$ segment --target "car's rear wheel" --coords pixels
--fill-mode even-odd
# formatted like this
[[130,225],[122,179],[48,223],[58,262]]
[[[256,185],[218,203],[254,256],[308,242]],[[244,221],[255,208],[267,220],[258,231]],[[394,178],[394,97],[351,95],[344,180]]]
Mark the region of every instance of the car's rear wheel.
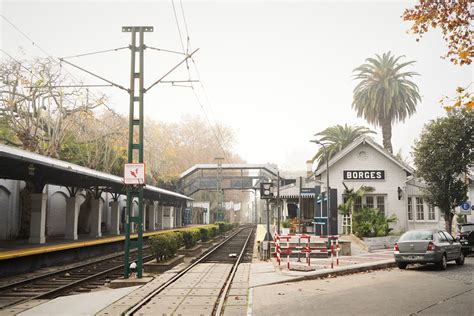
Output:
[[442,270],[446,270],[447,266],[447,259],[446,254],[443,254],[443,255],[440,262],[438,264],[439,269]]
[[408,264],[404,262],[399,262],[397,263],[400,270],[401,269],[406,269],[406,268]]
[[457,265],[463,265],[465,260],[465,257],[463,252],[461,252],[460,255],[461,256],[457,259],[455,261]]

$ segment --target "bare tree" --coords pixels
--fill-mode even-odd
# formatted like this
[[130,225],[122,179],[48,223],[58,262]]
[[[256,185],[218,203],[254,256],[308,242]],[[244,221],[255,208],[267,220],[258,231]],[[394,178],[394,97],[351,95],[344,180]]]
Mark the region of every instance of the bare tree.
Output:
[[[104,104],[105,100],[104,96],[97,98],[91,97],[87,89],[73,87],[67,88],[63,87],[71,84],[67,77],[61,72],[61,67],[49,59],[36,59],[32,61],[5,61],[0,64],[0,118],[13,132],[18,143],[25,149],[52,157],[59,158],[61,145],[65,138],[68,131],[72,130],[78,116],[90,114],[92,110]],[[11,139],[3,139],[3,141],[14,143]]]

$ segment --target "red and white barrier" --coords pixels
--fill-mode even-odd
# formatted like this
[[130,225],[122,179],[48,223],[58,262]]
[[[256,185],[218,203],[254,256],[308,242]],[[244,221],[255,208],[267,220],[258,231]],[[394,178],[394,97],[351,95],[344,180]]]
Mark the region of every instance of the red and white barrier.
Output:
[[[321,238],[327,238],[329,242],[329,252],[327,246],[323,247],[311,247],[311,237],[315,237],[313,235],[303,234],[296,234],[280,235],[275,232],[274,238],[275,242],[275,256],[279,265],[281,265],[281,254],[286,255],[287,259],[287,267],[290,271],[290,255],[294,253],[301,254],[305,254],[306,264],[311,267],[311,253],[323,253],[330,254],[331,262],[331,268],[334,269],[334,258],[335,260],[335,265],[339,267],[339,254],[340,250],[339,239],[340,235],[332,235],[318,236]],[[290,246],[290,240],[293,238],[298,238],[298,245],[294,246]],[[286,247],[283,248],[281,243],[286,241]],[[301,239],[306,239],[305,243],[301,245]]]

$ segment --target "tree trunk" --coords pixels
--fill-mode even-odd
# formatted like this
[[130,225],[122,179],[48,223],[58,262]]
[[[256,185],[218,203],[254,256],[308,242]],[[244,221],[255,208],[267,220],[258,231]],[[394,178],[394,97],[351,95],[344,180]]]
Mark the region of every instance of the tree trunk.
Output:
[[384,119],[383,123],[382,121],[382,126],[383,146],[385,149],[391,153],[393,153],[393,150],[391,142],[392,132],[391,120],[389,119]]
[[451,233],[452,229],[453,213],[451,213],[451,210],[444,210],[445,224],[445,228],[447,232]]

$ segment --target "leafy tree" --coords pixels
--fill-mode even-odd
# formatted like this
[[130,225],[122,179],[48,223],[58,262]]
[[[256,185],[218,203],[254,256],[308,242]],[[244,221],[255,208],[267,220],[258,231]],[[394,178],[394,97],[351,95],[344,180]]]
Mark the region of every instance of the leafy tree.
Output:
[[235,142],[234,132],[229,128],[225,126],[219,126],[220,135],[219,133],[220,144],[217,140],[215,132],[204,119],[198,116],[185,115],[178,123],[159,122],[147,120],[145,128],[145,159],[149,176],[150,183],[159,183],[169,188],[176,188],[180,174],[194,165],[201,163],[215,163],[214,157],[223,156],[223,149],[229,158],[235,163],[242,162],[242,159],[232,152],[232,147]]
[[375,58],[367,58],[366,63],[358,67],[354,70],[356,79],[360,81],[354,89],[354,93],[352,106],[357,112],[357,117],[364,117],[369,123],[382,128],[383,142],[384,148],[391,153],[393,152],[391,141],[392,133],[392,122],[403,121],[416,112],[416,105],[421,99],[417,85],[409,79],[418,74],[415,72],[404,72],[403,68],[414,63],[414,61],[399,63],[399,61],[403,56],[396,57],[389,52],[381,56],[377,54]]
[[449,58],[452,63],[461,65],[466,64],[471,64],[474,54],[474,32],[471,25],[472,21],[472,17],[469,11],[470,6],[473,2],[469,0],[439,0],[435,1],[431,0],[421,0],[411,9],[406,9],[401,17],[406,21],[413,21],[411,31],[417,35],[418,42],[430,28],[436,29],[440,29],[448,46],[448,51],[444,58]]
[[449,112],[447,117],[439,118],[425,125],[420,140],[415,143],[414,152],[414,160],[418,175],[426,182],[426,192],[428,202],[435,206],[439,207],[444,216],[446,223],[446,230],[451,231],[454,210],[460,203],[466,199],[467,188],[462,179],[463,173],[469,172],[469,168],[474,162],[474,139],[473,135],[474,123],[474,112],[464,109]]
[[[90,97],[86,89],[78,88],[70,88],[66,89],[59,87],[68,83],[68,78],[61,73],[61,69],[49,59],[36,59],[32,61],[16,61],[0,63],[0,119],[7,125],[14,137],[14,141],[27,150],[60,159],[60,147],[67,134],[74,126],[78,116],[91,113],[92,110],[104,104],[105,98],[94,99]],[[8,143],[11,139],[4,137],[3,141]]]
[[450,98],[444,95],[440,102],[444,108],[448,112],[455,111],[463,108],[469,111],[474,110],[474,95],[467,89],[461,88],[463,87],[458,87],[456,91],[456,98]]
[[[369,134],[374,134],[375,132],[365,127],[361,126],[348,126],[346,123],[344,126],[340,125],[329,127],[318,133],[314,136],[320,136],[319,140],[327,144],[326,148],[329,159],[344,148],[350,144],[356,139],[361,136]],[[325,153],[323,147],[321,147],[311,161],[319,160],[320,166],[326,159]]]
[[61,147],[61,159],[89,168],[121,176],[123,175],[123,166],[127,159],[127,138],[128,136],[125,119],[109,111],[95,116],[89,115],[79,117],[77,121],[78,128],[68,133]]

